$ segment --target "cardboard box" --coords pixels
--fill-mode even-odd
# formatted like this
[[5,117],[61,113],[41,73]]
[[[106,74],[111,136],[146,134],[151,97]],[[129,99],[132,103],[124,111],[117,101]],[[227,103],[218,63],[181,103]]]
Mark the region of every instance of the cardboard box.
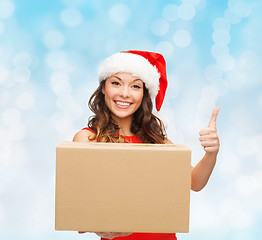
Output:
[[191,150],[183,145],[139,144],[132,144],[63,142],[56,148],[56,184],[55,229],[60,230],[86,231],[93,232],[145,232],[166,233],[189,232],[189,214],[191,179]]

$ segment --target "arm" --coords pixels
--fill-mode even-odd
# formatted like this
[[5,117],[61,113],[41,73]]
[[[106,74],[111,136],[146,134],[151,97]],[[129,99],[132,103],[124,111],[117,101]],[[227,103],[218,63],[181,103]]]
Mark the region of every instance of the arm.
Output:
[[[217,156],[219,149],[219,139],[217,134],[216,125],[216,119],[218,114],[219,108],[215,108],[212,114],[210,122],[208,128],[202,129],[199,134],[200,134],[200,138],[201,144],[206,152],[203,158],[198,163],[195,167],[192,167],[191,174],[191,190],[195,191],[199,191],[204,188],[207,183],[215,165]],[[167,140],[165,144],[172,144],[171,140]]]
[[200,136],[199,140],[200,140],[201,144],[206,152],[204,156],[195,167],[192,167],[191,178],[191,189],[194,191],[199,191],[204,188],[207,183],[215,165],[217,156],[219,149],[220,145],[216,127],[216,119],[219,111],[219,107],[216,107],[213,112],[209,123],[208,128],[203,129],[199,132]]

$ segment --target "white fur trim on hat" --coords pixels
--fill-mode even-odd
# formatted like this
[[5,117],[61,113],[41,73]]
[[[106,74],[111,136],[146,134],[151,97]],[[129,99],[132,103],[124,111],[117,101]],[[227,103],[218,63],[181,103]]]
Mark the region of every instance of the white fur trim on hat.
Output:
[[115,74],[119,72],[126,72],[130,73],[135,76],[140,78],[144,83],[150,94],[151,98],[155,98],[159,90],[159,82],[160,74],[155,66],[154,66],[145,58],[137,54],[120,52],[113,55],[107,58],[102,64],[99,70],[99,82],[100,82]]

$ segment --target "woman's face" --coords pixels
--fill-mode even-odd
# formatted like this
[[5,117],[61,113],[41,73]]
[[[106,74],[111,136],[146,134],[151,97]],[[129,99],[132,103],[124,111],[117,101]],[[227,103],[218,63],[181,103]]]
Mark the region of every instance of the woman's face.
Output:
[[102,91],[105,96],[105,102],[107,106],[113,115],[116,121],[118,118],[130,118],[136,111],[140,107],[143,97],[143,84],[142,80],[136,77],[129,73],[124,73],[120,72],[113,75],[106,80],[104,89]]

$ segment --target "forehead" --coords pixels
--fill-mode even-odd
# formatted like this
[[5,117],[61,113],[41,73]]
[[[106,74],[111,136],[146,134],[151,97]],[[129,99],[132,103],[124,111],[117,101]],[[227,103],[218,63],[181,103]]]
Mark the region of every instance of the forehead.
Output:
[[110,77],[114,77],[114,76],[121,79],[121,80],[126,81],[135,81],[143,83],[143,81],[138,77],[130,73],[124,72],[119,72],[115,74]]

